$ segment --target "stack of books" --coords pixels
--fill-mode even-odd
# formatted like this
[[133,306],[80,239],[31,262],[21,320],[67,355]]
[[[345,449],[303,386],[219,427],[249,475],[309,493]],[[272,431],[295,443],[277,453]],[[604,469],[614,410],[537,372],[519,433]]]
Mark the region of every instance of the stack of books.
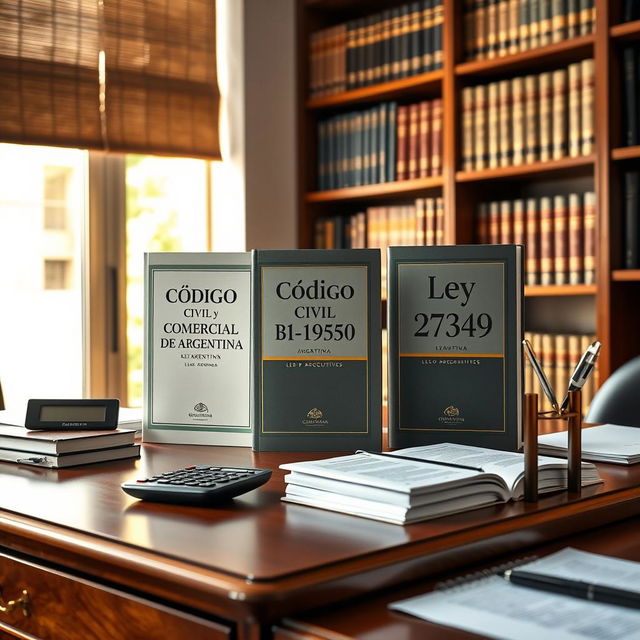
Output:
[[366,110],[346,113],[318,122],[318,190],[326,190],[411,179],[439,176],[442,171],[442,101],[438,99],[399,107],[395,102],[382,104]]
[[[558,395],[562,395],[559,402],[564,398],[563,392],[567,387],[574,368],[585,349],[597,339],[594,335],[576,334],[559,334],[535,332],[525,332],[525,338],[530,342],[539,362],[546,374],[551,385]],[[549,411],[553,408],[539,386],[538,380],[527,358],[525,368],[525,393],[537,393],[541,411]],[[587,380],[582,390],[582,399],[583,411],[586,412],[598,387],[598,367],[597,362],[594,372]]]
[[591,154],[594,150],[594,59],[587,59],[559,70],[481,85],[464,88],[462,92],[462,125],[463,131],[462,168],[466,171],[519,165],[536,162]]
[[[500,451],[478,447],[445,443],[397,450],[390,454],[373,454],[365,452],[316,461],[283,464],[281,468],[291,472],[285,476],[286,490],[285,501],[402,525],[524,498],[524,454]],[[567,462],[562,460],[538,457],[539,493],[563,490],[567,485]],[[591,463],[582,463],[582,485],[594,484],[601,481],[596,468]]]
[[476,220],[476,241],[481,244],[521,244],[526,246],[526,285],[538,285],[591,284],[595,282],[595,249],[596,196],[592,191],[581,194],[558,195],[533,198],[487,202],[479,204]]
[[444,215],[443,198],[419,198],[410,204],[404,205],[368,207],[366,211],[346,216],[335,216],[319,218],[316,222],[314,248],[319,249],[350,248],[379,248],[384,249],[388,246],[427,246],[444,244]]
[[309,86],[311,98],[330,95],[359,87],[375,84],[442,68],[442,43],[443,9],[441,0],[421,0],[314,32],[310,38],[310,61]]
[[28,431],[23,427],[4,424],[0,424],[0,460],[35,466],[54,468],[63,468],[93,463],[139,457],[140,446],[134,443],[135,429],[120,429],[105,431]]
[[571,38],[592,33],[595,25],[595,0],[466,0],[466,6],[464,15],[466,56],[469,60],[494,58],[508,55]]

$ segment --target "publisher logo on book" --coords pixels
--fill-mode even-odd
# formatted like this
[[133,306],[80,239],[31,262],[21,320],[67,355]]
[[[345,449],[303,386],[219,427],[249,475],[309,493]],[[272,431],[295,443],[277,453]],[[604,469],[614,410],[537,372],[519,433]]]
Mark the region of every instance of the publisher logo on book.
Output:
[[438,418],[439,422],[447,424],[457,424],[464,423],[464,418],[460,416],[460,411],[456,406],[450,405],[443,410],[443,415]]
[[328,420],[324,419],[323,412],[317,408],[313,408],[307,412],[306,419],[302,419],[302,424],[306,426],[313,425],[328,425]]
[[199,402],[193,407],[193,412],[188,413],[189,417],[202,419],[205,418],[212,418],[212,414],[210,413],[208,408],[206,404]]

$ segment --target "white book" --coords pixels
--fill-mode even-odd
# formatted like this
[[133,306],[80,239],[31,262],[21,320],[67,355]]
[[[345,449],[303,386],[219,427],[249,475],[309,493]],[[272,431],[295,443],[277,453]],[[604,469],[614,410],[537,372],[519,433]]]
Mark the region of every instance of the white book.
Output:
[[[406,524],[503,502],[522,499],[524,495],[524,455],[517,453],[500,451],[478,447],[445,443],[401,449],[389,454],[373,454],[364,452],[322,460],[284,464],[280,467],[292,473],[285,476],[286,488],[284,501],[306,505],[397,524]],[[552,458],[539,457],[539,493],[546,493],[567,488],[567,462]],[[582,463],[582,485],[594,484],[601,481],[595,466],[589,463]]]
[[244,446],[251,446],[250,405],[251,301],[251,262],[249,253],[145,253],[145,332],[143,441],[150,442]]
[[[581,434],[582,458],[587,460],[620,464],[635,464],[640,462],[640,428],[610,424],[584,428]],[[563,431],[539,436],[539,452],[548,455],[566,457],[568,445],[568,436],[567,431]]]
[[[390,604],[388,608],[435,623],[461,629],[484,637],[508,640],[539,640],[546,637],[555,640],[623,640],[640,639],[640,610],[514,585],[497,574],[491,576],[463,582],[451,588],[439,590]],[[570,548],[566,548],[558,552],[520,566],[525,570],[565,579],[573,580],[640,593],[640,563],[599,555]]]
[[132,444],[111,448],[56,455],[47,453],[22,451],[0,448],[0,462],[8,462],[48,468],[64,468],[88,464],[140,457],[140,445]]

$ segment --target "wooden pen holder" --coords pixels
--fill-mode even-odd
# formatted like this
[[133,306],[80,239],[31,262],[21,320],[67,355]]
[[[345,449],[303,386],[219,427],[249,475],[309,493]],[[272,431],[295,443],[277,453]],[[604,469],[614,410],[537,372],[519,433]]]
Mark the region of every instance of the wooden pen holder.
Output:
[[538,394],[528,393],[524,394],[524,451],[525,465],[524,488],[524,500],[528,502],[536,502],[538,498],[538,420],[566,420],[568,424],[568,491],[572,493],[579,493],[581,489],[581,452],[582,407],[581,390],[568,392],[569,401],[567,410],[563,412],[550,411],[546,412],[538,412]]

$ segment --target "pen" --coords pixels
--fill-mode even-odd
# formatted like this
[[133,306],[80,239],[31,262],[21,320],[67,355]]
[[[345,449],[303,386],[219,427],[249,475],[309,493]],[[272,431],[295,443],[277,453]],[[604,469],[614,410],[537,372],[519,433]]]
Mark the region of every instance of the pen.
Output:
[[477,467],[470,466],[447,462],[412,457],[386,453],[375,453],[357,449],[356,454],[363,454],[385,458],[393,458],[411,461],[426,462],[432,464],[449,467],[476,471],[484,473],[484,469]]
[[555,411],[559,412],[559,408],[558,403],[552,388],[543,370],[538,361],[528,340],[524,339],[522,343],[528,358],[537,377],[544,392]]
[[[600,341],[595,341],[588,347],[582,355],[572,374],[568,387],[568,391],[576,391],[582,388],[594,369],[596,361],[600,351],[601,345]],[[562,411],[566,410],[569,404],[568,393],[561,406]]]
[[622,589],[575,580],[556,577],[519,569],[512,569],[504,572],[503,577],[511,583],[522,586],[598,602],[634,608],[640,608],[640,594]]

